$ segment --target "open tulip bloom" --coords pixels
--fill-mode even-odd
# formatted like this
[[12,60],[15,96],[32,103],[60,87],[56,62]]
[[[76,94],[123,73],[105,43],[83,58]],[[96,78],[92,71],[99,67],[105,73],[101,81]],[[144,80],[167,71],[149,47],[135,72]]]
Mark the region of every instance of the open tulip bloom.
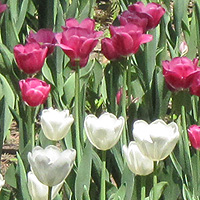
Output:
[[90,142],[98,149],[103,150],[107,150],[111,148],[118,142],[122,132],[124,125],[124,118],[122,117],[116,118],[116,116],[111,113],[103,113],[98,119],[95,115],[91,114],[86,117],[84,122],[84,126],[86,133],[87,136]]
[[71,126],[74,121],[74,120],[73,116],[69,114],[69,110],[66,110],[60,111],[56,109],[50,108],[42,111],[41,120],[41,124],[44,134],[48,139],[56,141],[60,140],[66,136],[66,135],[69,131]]
[[137,145],[136,142],[132,141],[131,141],[128,146],[124,145],[122,151],[123,149],[123,153],[128,166],[131,171],[137,175],[140,175],[145,176],[153,172],[154,168],[154,165],[152,160],[142,154]]
[[171,153],[179,139],[179,132],[177,124],[173,122],[167,125],[163,120],[158,119],[153,122],[149,124],[146,122],[142,120],[138,120],[134,122],[133,127],[133,136],[141,152],[150,159],[154,161],[159,161],[164,159]]
[[[29,173],[28,171],[28,188],[30,196],[31,196],[32,200],[48,200],[48,186],[41,183],[37,178],[31,170]],[[63,184],[63,182],[59,183],[59,184],[52,187],[52,199],[54,199],[58,193],[61,188]]]
[[31,168],[31,169],[39,181],[45,185],[49,186],[51,187],[59,184],[60,183],[67,177],[71,170],[73,166],[75,160],[76,154],[76,150],[72,149],[67,149],[61,152],[58,147],[51,145],[49,145],[44,149],[39,146],[37,146],[32,150],[33,151],[28,153],[28,160],[30,164]]

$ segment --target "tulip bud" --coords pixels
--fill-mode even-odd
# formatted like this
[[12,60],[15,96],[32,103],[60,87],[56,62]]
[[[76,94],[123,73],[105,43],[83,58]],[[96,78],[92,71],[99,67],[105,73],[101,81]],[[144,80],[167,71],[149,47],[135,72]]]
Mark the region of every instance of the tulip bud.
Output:
[[179,133],[177,124],[173,122],[167,125],[163,120],[158,119],[156,120],[150,124],[142,120],[138,120],[134,122],[133,127],[133,136],[141,152],[150,159],[154,161],[159,161],[164,159],[171,153],[179,139]]
[[55,141],[62,140],[60,139],[64,138],[69,131],[72,124],[74,120],[73,116],[69,114],[69,110],[66,110],[60,111],[56,109],[50,108],[42,111],[41,120],[41,125],[45,136],[49,139]]
[[24,46],[20,44],[15,46],[14,49],[14,54],[18,67],[23,71],[28,74],[32,74],[36,73],[40,71],[44,64],[45,59],[47,54],[47,47],[42,47],[37,43],[28,43]]
[[67,149],[62,152],[60,151],[58,147],[51,145],[49,145],[44,149],[39,146],[37,146],[31,150],[33,151],[28,153],[28,160],[30,164],[32,170],[35,175],[39,181],[45,185],[49,186],[53,186],[57,185],[63,181],[66,178],[70,172],[73,166],[75,160],[76,154],[76,150],[72,149]]
[[186,42],[184,40],[180,45],[179,50],[181,54],[181,56],[185,55],[188,51],[188,46]]
[[[34,174],[35,173],[31,172],[32,171],[28,172],[28,187],[29,193],[32,199],[33,200],[48,200],[48,186],[45,185],[40,182]],[[52,187],[52,199],[54,199],[58,193],[61,188],[63,184],[63,182],[61,182],[61,183]]]
[[86,117],[84,122],[84,126],[86,133],[87,136],[90,142],[98,149],[103,150],[107,150],[111,148],[118,142],[122,132],[124,125],[124,118],[122,117],[116,118],[116,116],[111,113],[104,113],[98,118],[94,115],[91,114]]
[[198,150],[200,149],[200,126],[196,125],[193,125],[189,127],[188,132],[190,142],[193,147]]
[[29,78],[25,80],[21,80],[20,79],[19,84],[24,102],[30,106],[37,106],[44,103],[48,97],[50,90],[51,86],[45,82],[35,78]]
[[137,145],[135,141],[134,143],[133,141],[129,143],[128,148],[125,144],[123,147],[123,151],[125,159],[130,170],[137,175],[140,175],[145,176],[153,172],[154,168],[154,165],[152,160],[142,154]]

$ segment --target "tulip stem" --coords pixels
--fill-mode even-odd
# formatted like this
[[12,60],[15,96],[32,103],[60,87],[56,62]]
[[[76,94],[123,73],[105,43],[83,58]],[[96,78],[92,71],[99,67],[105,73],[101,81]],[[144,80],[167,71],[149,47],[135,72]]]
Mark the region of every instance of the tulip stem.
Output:
[[128,83],[128,106],[130,106],[131,102],[131,96],[132,92],[131,85],[131,65],[128,65],[128,72],[126,73],[128,73],[127,77],[128,81],[127,79]]
[[106,184],[105,186],[106,181],[105,183],[106,169],[106,151],[102,151],[102,167],[101,182],[101,192],[100,194],[101,198],[99,199],[104,200],[106,200],[106,192],[105,188],[106,190]]
[[79,119],[80,113],[80,104],[79,100],[80,90],[79,70],[79,66],[75,72],[75,122],[76,138],[76,143],[77,155],[77,159],[78,165],[80,164],[81,156],[81,152],[80,135],[80,117]]
[[141,200],[145,200],[146,193],[146,189],[145,185],[146,181],[146,176],[140,176],[141,178]]
[[153,181],[153,200],[157,200],[156,196],[157,198],[157,196],[156,192],[157,194],[156,190],[157,180],[157,163],[158,162],[154,161],[154,168]]
[[27,109],[27,135],[29,135],[28,141],[29,139],[31,142],[31,147],[34,148],[35,144],[35,139],[34,124],[34,108],[30,106],[28,106]]
[[48,186],[48,200],[49,200],[53,199],[51,198],[52,194],[52,186]]

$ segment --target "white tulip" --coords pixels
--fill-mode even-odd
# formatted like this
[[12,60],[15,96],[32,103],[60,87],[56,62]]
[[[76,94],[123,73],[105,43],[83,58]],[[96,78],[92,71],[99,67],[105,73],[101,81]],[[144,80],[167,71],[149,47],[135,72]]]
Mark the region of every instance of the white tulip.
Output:
[[150,124],[142,120],[138,120],[134,122],[133,127],[133,136],[141,152],[146,156],[152,160],[155,161],[163,160],[164,159],[171,153],[179,139],[179,133],[177,124],[173,122],[167,125],[163,120],[158,119],[156,120]]
[[2,174],[0,174],[0,192],[5,183],[5,179],[4,181]]
[[76,154],[76,150],[72,149],[68,149],[61,152],[58,147],[51,145],[49,145],[44,149],[38,146],[37,146],[32,150],[32,154],[30,151],[28,154],[28,160],[30,164],[32,170],[40,182],[48,186],[54,186],[62,182],[67,176],[71,170],[73,166],[73,164],[75,160]]
[[[48,186],[45,185],[40,182],[31,170],[29,173],[28,171],[28,187],[29,193],[32,199],[33,200],[48,200]],[[63,184],[63,182],[59,183],[59,184],[52,187],[52,199],[54,199],[58,193],[61,188]]]
[[137,145],[135,141],[134,143],[133,141],[129,143],[128,148],[125,144],[122,149],[125,159],[130,170],[137,175],[140,175],[145,176],[153,172],[154,168],[154,164],[152,160],[151,160],[147,157],[142,154]]
[[124,125],[124,118],[122,117],[116,118],[116,116],[111,113],[104,113],[98,118],[94,115],[91,114],[86,117],[84,123],[86,134],[90,142],[98,149],[103,150],[107,150],[111,148],[118,142],[122,132]]
[[70,113],[69,115],[69,110],[66,110],[60,111],[56,109],[50,108],[42,111],[41,120],[41,124],[44,134],[47,138],[51,140],[56,141],[60,140],[66,136],[69,131],[74,120],[73,116]]

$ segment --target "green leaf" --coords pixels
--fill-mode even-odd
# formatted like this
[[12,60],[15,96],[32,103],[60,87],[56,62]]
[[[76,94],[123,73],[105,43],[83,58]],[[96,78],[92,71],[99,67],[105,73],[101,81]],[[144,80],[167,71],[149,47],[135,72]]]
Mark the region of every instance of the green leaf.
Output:
[[153,194],[154,188],[151,189],[149,197],[150,200],[159,200],[165,188],[167,187],[168,183],[163,181],[158,183],[154,186],[156,190],[156,194],[155,198],[153,198]]

